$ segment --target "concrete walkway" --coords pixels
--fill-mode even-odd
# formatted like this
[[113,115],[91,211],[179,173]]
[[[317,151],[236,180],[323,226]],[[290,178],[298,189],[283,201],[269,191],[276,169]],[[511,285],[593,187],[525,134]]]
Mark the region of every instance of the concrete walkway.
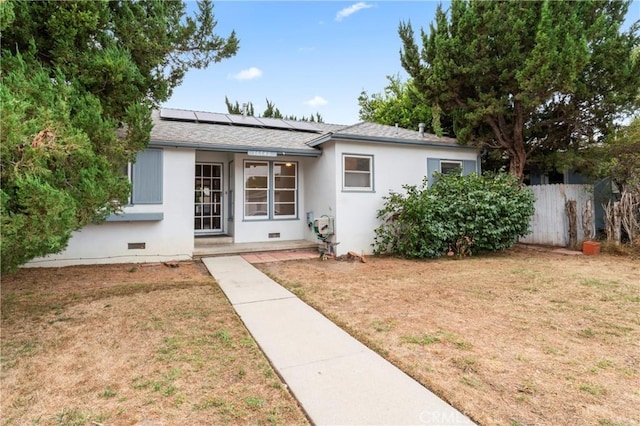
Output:
[[201,259],[216,279],[247,328],[306,412],[315,425],[473,425],[469,419],[387,361],[352,337],[294,295],[259,271],[240,256],[227,256]]

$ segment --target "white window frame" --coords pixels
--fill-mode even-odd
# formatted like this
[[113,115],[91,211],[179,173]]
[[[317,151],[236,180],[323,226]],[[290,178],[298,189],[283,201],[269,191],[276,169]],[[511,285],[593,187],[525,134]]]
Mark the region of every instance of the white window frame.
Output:
[[[372,155],[343,153],[342,158],[342,190],[348,192],[374,192],[374,156]],[[365,187],[347,186],[347,174],[369,174],[369,186]],[[369,160],[369,171],[347,170],[346,166],[347,158],[365,159]]]
[[455,163],[455,167],[448,167],[450,171],[451,170],[457,168],[459,169],[460,173],[461,176],[463,172],[463,161],[461,160],[440,160],[439,167],[439,172],[442,174],[448,174],[444,172],[442,167],[444,163],[448,164],[449,165],[454,165]]
[[[270,164],[268,161],[258,160],[247,160],[243,162],[243,212],[245,220],[264,220],[269,218],[269,208],[271,200],[269,195],[271,190],[270,185],[271,181],[270,176]],[[267,187],[258,189],[254,188],[247,188],[247,164],[264,164],[267,168]],[[267,210],[265,215],[247,215],[247,204],[262,204],[264,203],[250,202],[247,201],[247,191],[253,191],[251,190],[260,191],[266,191],[267,197],[265,202]]]
[[[299,167],[297,162],[291,161],[270,161],[246,159],[243,163],[243,220],[248,221],[283,220],[298,219],[299,182]],[[247,176],[246,172],[248,163],[255,163],[267,165],[267,198],[266,205],[268,214],[259,216],[247,215],[247,190],[252,190],[246,186],[247,180]],[[292,165],[295,171],[294,178],[294,188],[276,189],[276,180],[275,169],[276,165],[281,165],[285,166],[288,164]],[[276,202],[275,191],[292,191],[294,195],[294,214],[290,215],[282,215],[276,214]]]
[[[271,206],[271,216],[275,219],[290,219],[297,218],[298,210],[298,165],[296,162],[286,161],[276,161],[272,162],[271,161],[273,185],[272,183],[273,193]],[[276,183],[275,167],[279,165],[286,167],[293,167],[295,172],[293,176],[294,180],[294,184],[293,188],[287,188],[281,189],[277,188]],[[293,199],[294,211],[292,215],[277,214],[276,204],[290,204],[289,202],[285,203],[279,202],[281,203],[276,202],[276,191],[289,192],[293,192]]]

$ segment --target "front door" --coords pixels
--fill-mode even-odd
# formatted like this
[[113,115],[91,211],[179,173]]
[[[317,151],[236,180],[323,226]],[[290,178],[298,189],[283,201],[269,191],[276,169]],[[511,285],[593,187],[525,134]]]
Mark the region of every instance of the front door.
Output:
[[196,234],[211,234],[223,232],[222,224],[223,200],[222,164],[218,163],[196,163],[195,184],[195,221],[194,226]]

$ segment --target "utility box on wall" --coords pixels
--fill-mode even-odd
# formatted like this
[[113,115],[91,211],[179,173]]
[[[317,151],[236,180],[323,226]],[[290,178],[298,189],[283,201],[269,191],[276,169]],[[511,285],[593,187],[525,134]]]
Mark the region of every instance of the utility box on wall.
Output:
[[327,216],[322,216],[322,217],[314,219],[313,224],[313,230],[317,236],[321,238],[325,238],[330,236],[334,234],[334,218]]

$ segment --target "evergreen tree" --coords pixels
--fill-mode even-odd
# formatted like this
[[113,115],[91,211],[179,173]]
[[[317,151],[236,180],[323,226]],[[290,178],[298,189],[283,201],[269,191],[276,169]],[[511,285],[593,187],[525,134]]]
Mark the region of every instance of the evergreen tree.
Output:
[[[245,113],[249,116],[254,116],[255,112],[254,107],[252,102],[245,104],[241,107],[237,100],[233,105],[225,95],[225,103],[229,114],[233,114],[240,115]],[[246,111],[242,110],[246,107]]]
[[0,1],[0,29],[2,41],[2,69],[0,91],[0,210],[2,230],[1,254],[2,272],[10,271],[32,258],[64,250],[72,232],[93,221],[100,221],[127,203],[130,187],[121,170],[148,143],[151,127],[151,110],[168,99],[189,68],[202,68],[235,54],[239,42],[233,32],[226,38],[216,35],[213,7],[209,1],[198,2],[198,11],[194,17],[186,16],[185,3],[173,1],[109,2]]
[[[284,119],[296,121],[303,121],[323,123],[323,119],[320,113],[313,114],[308,117],[303,116],[299,118],[294,115],[283,115],[279,109],[267,97],[266,102],[266,109],[259,117]],[[243,114],[244,112],[238,101],[232,103],[225,95],[225,104],[229,114]],[[246,104],[246,114],[249,116],[255,116],[255,109],[253,103],[251,102]]]
[[512,173],[522,179],[526,160],[532,155],[562,150],[577,150],[599,141],[613,130],[615,120],[638,107],[637,96],[640,85],[640,63],[630,55],[639,42],[637,21],[626,33],[621,30],[630,1],[534,2],[526,1],[492,2],[472,0],[453,0],[447,16],[440,5],[428,32],[421,31],[421,48],[416,44],[411,23],[400,23],[399,34],[402,41],[401,63],[427,101],[453,118],[455,135],[461,143],[500,150],[508,156]]
[[266,98],[266,102],[267,106],[265,110],[262,115],[262,117],[273,118],[284,118],[282,114],[278,108],[271,102],[267,99]]

